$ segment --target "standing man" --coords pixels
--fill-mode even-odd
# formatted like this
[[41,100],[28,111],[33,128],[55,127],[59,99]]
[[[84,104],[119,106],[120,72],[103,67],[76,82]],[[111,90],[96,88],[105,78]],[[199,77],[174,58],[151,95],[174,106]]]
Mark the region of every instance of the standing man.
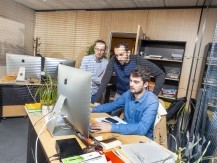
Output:
[[130,90],[127,91],[115,101],[111,103],[104,104],[99,106],[95,106],[92,110],[92,112],[111,112],[123,107],[124,107],[124,119],[128,124],[116,124],[112,123],[100,122],[96,123],[91,126],[91,129],[96,130],[100,130],[97,132],[114,132],[122,134],[144,135],[152,139],[153,139],[154,124],[158,108],[159,101],[156,95],[151,92],[147,90],[148,83],[150,80],[150,75],[149,70],[145,67],[138,66],[131,72],[130,79]]
[[155,86],[153,92],[156,95],[158,95],[162,88],[165,80],[165,74],[158,66],[147,60],[138,55],[131,55],[131,53],[127,44],[123,42],[120,42],[115,45],[114,51],[115,55],[110,59],[104,75],[102,79],[101,84],[96,94],[95,103],[95,105],[99,105],[100,99],[108,84],[113,73],[114,71],[116,75],[116,92],[115,99],[121,95],[128,90],[129,90],[129,84],[130,72],[138,65],[146,67],[150,70],[151,74],[151,75],[155,77]]
[[83,57],[80,67],[80,69],[91,72],[92,74],[92,78],[91,99],[92,104],[95,100],[95,93],[97,92],[98,88],[101,83],[101,80],[104,74],[106,67],[108,63],[108,61],[105,57],[104,55],[106,50],[106,43],[102,40],[96,40],[93,46],[94,46],[94,54],[86,56]]

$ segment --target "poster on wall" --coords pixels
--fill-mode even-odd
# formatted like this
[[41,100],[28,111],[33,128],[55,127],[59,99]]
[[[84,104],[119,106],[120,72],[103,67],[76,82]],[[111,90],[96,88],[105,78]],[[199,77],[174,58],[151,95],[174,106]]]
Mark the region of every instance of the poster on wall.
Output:
[[24,46],[25,28],[25,24],[9,19],[1,17],[0,18],[0,32],[1,30],[0,39],[0,64],[5,64],[6,53],[13,53],[22,54],[24,51]]

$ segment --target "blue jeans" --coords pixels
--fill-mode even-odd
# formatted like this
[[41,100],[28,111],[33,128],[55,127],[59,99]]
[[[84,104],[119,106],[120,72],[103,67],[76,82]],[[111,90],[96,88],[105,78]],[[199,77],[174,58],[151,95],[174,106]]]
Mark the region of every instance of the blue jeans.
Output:
[[93,94],[91,97],[91,103],[94,103],[95,102],[96,94]]

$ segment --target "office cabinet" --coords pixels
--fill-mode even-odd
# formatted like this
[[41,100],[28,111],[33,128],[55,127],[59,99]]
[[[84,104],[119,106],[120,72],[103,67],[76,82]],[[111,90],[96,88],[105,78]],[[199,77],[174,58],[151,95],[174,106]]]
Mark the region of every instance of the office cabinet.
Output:
[[23,106],[24,106],[25,103],[28,103],[35,102],[34,96],[35,96],[34,94],[37,87],[36,85],[25,85],[7,84],[1,84],[0,87],[0,102],[1,100],[0,107],[0,118],[3,117],[11,117],[22,116],[26,116],[26,112]]
[[[154,63],[155,64],[165,72],[166,76],[165,82],[162,90],[160,94],[159,93],[159,98],[165,99],[168,100],[172,100],[176,99],[177,94],[180,82],[180,78],[182,71],[182,66],[185,50],[186,42],[172,41],[152,40],[141,40],[139,55],[143,56],[146,59]],[[154,77],[150,80],[154,82]]]

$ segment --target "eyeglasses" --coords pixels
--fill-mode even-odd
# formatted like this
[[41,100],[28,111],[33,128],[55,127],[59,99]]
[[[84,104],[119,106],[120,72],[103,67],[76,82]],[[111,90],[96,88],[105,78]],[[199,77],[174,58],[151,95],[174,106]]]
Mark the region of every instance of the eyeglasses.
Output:
[[102,49],[94,48],[95,52],[96,51],[102,52],[101,53],[105,51],[105,49]]

